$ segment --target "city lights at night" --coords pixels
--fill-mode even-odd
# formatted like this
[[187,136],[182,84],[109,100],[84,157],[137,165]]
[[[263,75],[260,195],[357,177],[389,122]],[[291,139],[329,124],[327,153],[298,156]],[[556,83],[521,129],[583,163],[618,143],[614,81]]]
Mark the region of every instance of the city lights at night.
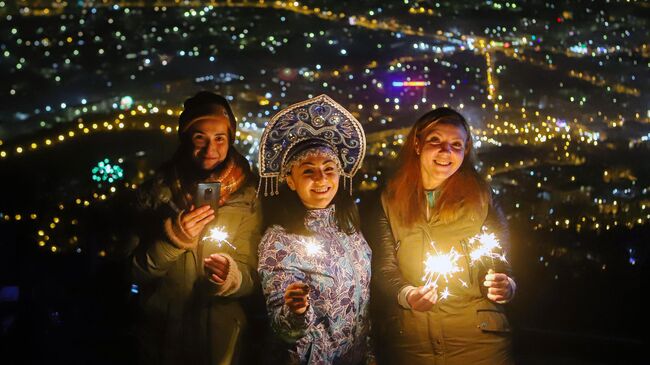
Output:
[[[137,349],[129,325],[140,317],[131,305],[147,288],[127,281],[124,253],[134,243],[125,238],[128,226],[138,226],[136,193],[158,178],[156,171],[175,158],[183,130],[179,123],[186,99],[205,89],[225,97],[237,122],[228,128],[232,144],[258,176],[260,139],[272,116],[292,104],[326,93],[364,126],[366,147],[364,161],[353,181],[351,190],[363,222],[394,172],[412,126],[426,112],[442,107],[452,108],[467,118],[476,171],[490,184],[492,198],[502,210],[511,240],[505,253],[491,231],[467,243],[468,252],[430,252],[424,264],[424,281],[445,301],[455,301],[470,284],[453,276],[483,263],[506,262],[512,266],[517,292],[507,309],[513,331],[515,360],[522,364],[642,364],[645,340],[642,280],[648,278],[650,221],[650,6],[645,1],[399,0],[394,1],[362,0],[234,0],[220,1],[0,0],[0,170],[4,179],[0,210],[3,253],[0,260],[0,363],[132,363]],[[236,232],[219,225],[200,241],[232,253],[227,266],[256,251],[233,238]],[[184,206],[171,196],[187,182],[180,178],[170,189],[156,189],[157,198],[169,206],[167,226],[180,239],[193,236],[181,220]],[[313,261],[332,259],[324,243],[309,238],[301,248]],[[174,256],[176,248],[146,255]],[[26,343],[31,353],[20,353],[17,345]],[[236,275],[253,280],[256,272]],[[310,289],[313,300],[323,293]]]

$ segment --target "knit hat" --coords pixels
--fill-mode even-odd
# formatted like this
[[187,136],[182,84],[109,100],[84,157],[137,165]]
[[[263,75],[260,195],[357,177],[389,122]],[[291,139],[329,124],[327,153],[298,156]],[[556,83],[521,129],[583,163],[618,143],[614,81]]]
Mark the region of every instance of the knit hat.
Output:
[[227,100],[223,96],[207,91],[201,91],[194,96],[187,99],[184,103],[184,109],[179,118],[179,125],[178,132],[180,136],[187,132],[193,124],[200,120],[218,117],[225,117],[229,119],[229,139],[231,144],[234,141],[235,133],[237,129],[237,123],[231,108]]

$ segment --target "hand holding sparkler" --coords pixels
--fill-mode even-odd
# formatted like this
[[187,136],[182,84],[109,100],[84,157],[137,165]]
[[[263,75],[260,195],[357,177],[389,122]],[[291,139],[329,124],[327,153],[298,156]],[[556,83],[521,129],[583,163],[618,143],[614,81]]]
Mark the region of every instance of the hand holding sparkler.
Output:
[[[423,280],[425,281],[425,287],[431,287],[437,293],[439,279],[443,278],[446,284],[449,282],[449,278],[453,276],[454,273],[461,271],[461,269],[457,263],[461,256],[453,249],[447,254],[441,254],[437,253],[434,255],[427,253],[427,257],[424,263],[425,263]],[[451,295],[447,286],[445,289],[440,294],[440,299],[446,299]],[[435,251],[435,246],[432,242],[432,246]]]
[[420,286],[409,291],[406,297],[407,301],[413,310],[420,311],[429,311],[436,303],[438,299],[437,289],[432,286]]
[[285,298],[285,305],[287,305],[290,311],[296,314],[303,314],[307,309],[309,305],[309,298],[310,286],[302,282],[298,281],[290,284],[285,291],[284,300]]
[[214,211],[208,204],[195,209],[192,204],[189,211],[183,212],[180,217],[180,223],[182,230],[188,234],[193,239],[199,235],[207,224],[215,218]]
[[497,302],[501,302],[510,300],[512,298],[514,290],[511,279],[506,274],[500,273],[495,273],[491,268],[486,275],[483,285],[488,288],[487,297],[491,300]]
[[206,272],[212,280],[219,284],[223,284],[226,279],[230,269],[230,265],[228,259],[224,256],[220,254],[213,254],[204,259],[204,267]]

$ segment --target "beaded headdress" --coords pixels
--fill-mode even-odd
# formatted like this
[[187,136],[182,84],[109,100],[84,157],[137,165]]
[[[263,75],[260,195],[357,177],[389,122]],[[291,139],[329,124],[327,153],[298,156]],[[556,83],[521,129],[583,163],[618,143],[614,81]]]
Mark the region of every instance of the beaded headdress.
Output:
[[289,162],[296,156],[311,148],[329,148],[337,156],[341,169],[341,174],[344,178],[344,189],[347,182],[351,190],[351,180],[361,165],[365,154],[366,143],[364,131],[360,123],[344,108],[326,95],[321,95],[314,98],[294,104],[278,112],[268,123],[262,135],[259,150],[259,160],[260,182],[258,193],[264,185],[264,196],[278,194],[279,184]]

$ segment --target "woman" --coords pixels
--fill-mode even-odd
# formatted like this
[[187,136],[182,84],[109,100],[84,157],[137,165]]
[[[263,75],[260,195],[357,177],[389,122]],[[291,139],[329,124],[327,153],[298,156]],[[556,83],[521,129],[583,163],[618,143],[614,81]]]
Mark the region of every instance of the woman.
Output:
[[275,333],[285,344],[280,359],[275,359],[270,363],[313,364],[361,364],[370,358],[368,339],[368,311],[371,252],[359,230],[359,217],[350,192],[345,190],[362,162],[365,150],[365,139],[361,125],[343,108],[325,95],[314,98],[291,106],[277,114],[267,126],[262,137],[260,152],[260,172],[265,186],[264,215],[266,230],[259,247],[259,271],[271,324]]
[[[180,145],[173,158],[157,172],[153,179],[144,184],[138,191],[137,212],[137,234],[134,238],[131,256],[131,269],[134,281],[139,287],[139,299],[142,312],[139,328],[141,363],[162,364],[227,364],[237,363],[241,334],[247,323],[239,298],[251,293],[255,284],[255,254],[260,235],[261,214],[255,200],[254,184],[248,161],[232,147],[236,130],[236,121],[228,103],[223,97],[209,92],[201,92],[185,101],[179,124]],[[194,206],[198,182],[221,182],[219,201],[212,203],[219,208],[215,211],[209,204]],[[212,239],[208,232],[216,227],[227,234],[227,243]]]
[[[507,252],[507,244],[503,221],[491,198],[489,186],[475,169],[472,157],[472,138],[466,121],[459,113],[447,108],[438,108],[422,116],[412,128],[400,154],[398,168],[381,197],[381,206],[376,209],[377,216],[369,220],[366,232],[373,249],[373,315],[380,363],[397,364],[511,364],[510,328],[502,306],[514,296],[515,287],[508,263],[501,259],[503,252],[489,252],[489,257],[478,258],[471,254],[478,244],[472,238],[481,233],[483,228],[501,238],[501,247]],[[429,256],[449,255],[456,267],[449,275],[427,281],[423,263]]]

